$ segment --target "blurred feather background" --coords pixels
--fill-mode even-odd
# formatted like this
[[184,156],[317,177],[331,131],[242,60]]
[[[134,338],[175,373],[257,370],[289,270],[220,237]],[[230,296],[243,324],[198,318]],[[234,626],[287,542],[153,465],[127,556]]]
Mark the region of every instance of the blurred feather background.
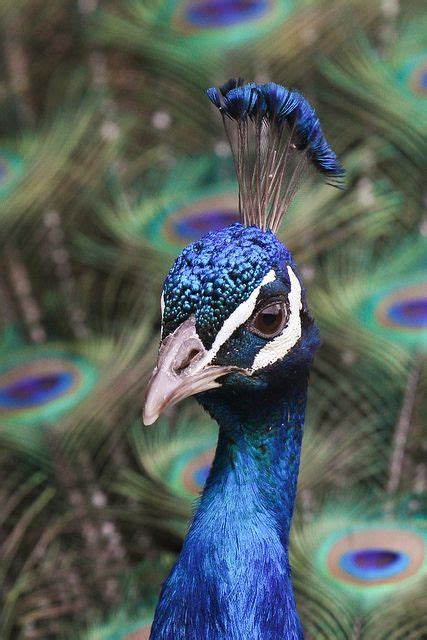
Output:
[[0,639],[142,640],[147,637],[159,589],[180,548],[194,504],[206,478],[216,442],[216,428],[191,400],[149,430],[139,424],[144,388],[157,352],[160,316],[160,290],[167,271],[181,248],[207,231],[237,219],[237,194],[228,147],[217,115],[205,95],[205,89],[234,75],[261,82],[271,80],[302,91],[316,107],[325,133],[348,171],[346,191],[331,190],[314,176],[297,197],[280,232],[301,267],[324,342],[313,371],[291,555],[298,605],[307,639],[419,639],[427,637],[426,572],[427,214],[425,208],[425,163],[427,147],[427,14],[421,1],[228,0],[3,0],[0,7],[2,37],[0,95],[0,333]]

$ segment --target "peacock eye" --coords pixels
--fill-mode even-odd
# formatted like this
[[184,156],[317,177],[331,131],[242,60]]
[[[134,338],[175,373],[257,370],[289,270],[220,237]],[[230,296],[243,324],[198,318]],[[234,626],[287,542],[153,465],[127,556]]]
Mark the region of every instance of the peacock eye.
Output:
[[272,338],[280,334],[286,324],[287,318],[287,311],[283,302],[276,302],[263,308],[257,313],[252,322],[250,329],[258,335],[264,338]]

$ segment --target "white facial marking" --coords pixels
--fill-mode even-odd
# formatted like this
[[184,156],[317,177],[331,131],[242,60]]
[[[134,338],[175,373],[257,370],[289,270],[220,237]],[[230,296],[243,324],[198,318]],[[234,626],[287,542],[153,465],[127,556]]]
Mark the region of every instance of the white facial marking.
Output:
[[252,314],[255,308],[257,299],[260,291],[262,287],[276,279],[275,270],[270,270],[264,277],[259,286],[255,288],[247,299],[238,306],[224,322],[221,328],[217,334],[211,347],[200,360],[196,364],[195,370],[201,369],[211,362],[223,344],[229,339],[236,329],[244,323]]
[[[293,347],[299,339],[302,333],[300,311],[302,307],[301,284],[290,266],[287,266],[290,282],[290,291],[288,296],[289,304],[289,319],[281,334],[277,336],[263,347],[255,357],[252,367],[246,370],[249,376],[255,371],[265,367],[284,357]],[[253,314],[261,288],[267,284],[276,280],[275,270],[270,270],[264,277],[259,286],[254,289],[247,299],[238,306],[228,318],[226,318],[211,347],[191,368],[191,373],[194,374],[210,364],[223,344],[229,339],[236,329],[246,322]],[[162,321],[164,310],[164,293],[161,294]]]
[[282,333],[269,342],[259,351],[254,360],[251,370],[254,371],[263,368],[284,357],[290,351],[300,338],[302,333],[300,311],[302,307],[301,290],[301,284],[289,265],[288,270],[291,286],[288,298],[289,302],[289,317],[287,325],[283,329]]
[[161,297],[160,303],[161,311],[161,321],[163,325],[164,310],[165,308],[164,294],[164,291],[163,290]]

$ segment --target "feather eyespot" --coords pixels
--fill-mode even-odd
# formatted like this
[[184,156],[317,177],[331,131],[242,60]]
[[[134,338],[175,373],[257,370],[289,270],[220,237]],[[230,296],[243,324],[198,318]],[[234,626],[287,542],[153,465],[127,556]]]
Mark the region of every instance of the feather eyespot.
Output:
[[288,318],[288,312],[284,303],[280,301],[276,301],[265,306],[257,312],[250,326],[250,330],[257,335],[263,338],[268,339],[274,338],[281,333],[287,322]]

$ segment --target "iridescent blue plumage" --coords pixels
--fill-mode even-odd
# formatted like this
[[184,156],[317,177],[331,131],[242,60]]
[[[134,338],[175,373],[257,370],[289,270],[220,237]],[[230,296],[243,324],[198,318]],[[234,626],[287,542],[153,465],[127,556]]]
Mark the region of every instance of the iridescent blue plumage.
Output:
[[203,2],[199,2],[187,5],[186,16],[189,22],[194,25],[203,28],[225,27],[256,19],[261,17],[269,10],[269,4],[267,0],[251,0],[244,2],[237,0],[204,0]]
[[[288,554],[288,540],[296,489],[303,428],[309,367],[318,344],[318,332],[308,312],[303,289],[300,294],[302,334],[287,355],[249,376],[233,373],[223,379],[221,387],[198,395],[199,401],[220,425],[219,440],[214,462],[201,500],[177,564],[164,586],[152,629],[152,640],[242,639],[289,640],[303,637],[293,595]],[[290,296],[292,285],[288,268],[297,271],[290,252],[272,233],[237,223],[225,229],[210,233],[184,250],[168,274],[164,289],[164,340],[192,316],[196,317],[197,332],[206,348],[210,348],[226,318],[245,302],[270,271],[274,270],[276,279],[260,288],[259,301],[261,305]],[[254,334],[247,321],[236,328],[215,356],[216,365],[231,363],[242,368],[249,368],[269,340]]]
[[285,278],[289,278],[283,271],[287,263],[295,267],[288,251],[272,232],[263,233],[258,227],[246,227],[238,222],[229,227],[208,234],[202,239],[191,244],[180,254],[166,279],[164,289],[163,338],[177,328],[185,319],[194,314],[199,335],[203,335],[206,346],[211,346],[214,337],[226,318],[248,297],[250,293],[260,282],[269,269],[276,268]]
[[285,118],[296,110],[299,104],[300,98],[299,94],[291,91],[282,86],[272,82],[263,85],[259,85],[259,90],[264,99],[266,106],[266,111],[271,118],[275,119],[282,124]]
[[260,85],[233,79],[219,89],[208,89],[209,98],[220,109],[225,123],[237,125],[237,148],[227,127],[239,183],[241,222],[210,233],[184,249],[168,274],[163,291],[162,339],[158,362],[147,391],[144,420],[151,425],[163,409],[193,394],[219,425],[219,439],[212,468],[177,564],[163,587],[150,638],[156,640],[298,640],[304,636],[295,605],[288,554],[289,535],[297,483],[309,371],[319,340],[317,328],[308,310],[303,284],[289,250],[274,236],[308,160],[327,175],[341,177],[342,169],[326,142],[314,111],[299,93],[272,83]]
[[300,94],[298,94],[299,98],[295,121],[295,129],[297,137],[296,145],[298,149],[304,149],[309,148],[310,152],[310,159],[313,164],[320,172],[324,173],[335,186],[341,186],[345,173],[337,157],[328,144],[321,129],[319,120],[314,110],[306,99]]
[[[209,98],[225,117],[240,123],[249,120],[261,120],[264,126],[276,127],[280,130],[274,133],[279,139],[286,127],[289,135],[288,149],[294,147],[300,151],[306,151],[308,160],[336,186],[341,186],[345,173],[336,155],[328,144],[320,126],[319,119],[314,110],[304,96],[297,91],[291,90],[272,82],[265,84],[250,83],[246,84],[240,79],[230,81],[221,88],[222,100],[219,91],[215,88],[208,89],[207,94]],[[269,150],[272,155],[275,149],[273,144]],[[246,152],[241,148],[241,153]]]

